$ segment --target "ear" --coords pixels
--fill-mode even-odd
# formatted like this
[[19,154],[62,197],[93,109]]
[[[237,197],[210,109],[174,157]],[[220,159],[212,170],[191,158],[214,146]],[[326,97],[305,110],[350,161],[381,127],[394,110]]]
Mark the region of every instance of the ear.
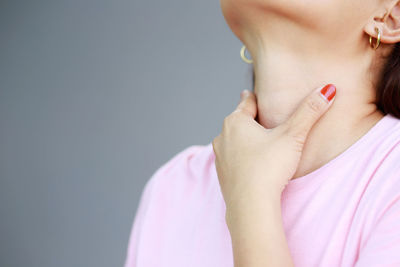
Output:
[[383,15],[379,16],[375,16],[367,25],[365,25],[364,31],[370,36],[376,39],[379,36],[375,30],[375,26],[379,28],[381,33],[381,43],[386,43],[391,44],[395,43],[400,42],[400,0],[388,0],[382,10]]

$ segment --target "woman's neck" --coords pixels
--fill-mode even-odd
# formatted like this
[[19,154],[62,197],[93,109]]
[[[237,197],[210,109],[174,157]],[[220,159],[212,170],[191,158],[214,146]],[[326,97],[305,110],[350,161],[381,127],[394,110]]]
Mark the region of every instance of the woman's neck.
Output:
[[309,133],[297,171],[293,177],[296,178],[307,174],[317,169],[331,160],[352,145],[384,116],[374,105],[375,90],[369,77],[371,61],[371,55],[366,54],[355,57],[345,57],[336,51],[319,50],[298,52],[294,49],[286,49],[282,46],[273,47],[272,43],[267,47],[262,45],[258,48],[252,47],[253,53],[257,57],[254,61],[255,81],[254,91],[257,96],[258,104],[258,122],[266,128],[273,128],[284,122],[292,114],[303,99],[317,87],[332,83],[336,86],[337,90],[334,102],[326,113],[322,116]]

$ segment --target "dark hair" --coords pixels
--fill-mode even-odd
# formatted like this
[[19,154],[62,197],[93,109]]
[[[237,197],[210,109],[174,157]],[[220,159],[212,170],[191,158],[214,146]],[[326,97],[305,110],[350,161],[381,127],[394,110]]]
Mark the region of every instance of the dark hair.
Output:
[[376,87],[376,99],[375,103],[378,109],[382,111],[385,114],[389,113],[393,115],[398,118],[400,118],[400,43],[396,43],[393,50],[390,55],[382,71],[380,78]]
[[[376,88],[376,98],[374,102],[379,110],[382,111],[385,115],[389,113],[396,117],[400,119],[400,43],[396,43],[385,64],[380,74]],[[254,88],[255,80],[255,76],[254,69],[252,69],[252,88]]]

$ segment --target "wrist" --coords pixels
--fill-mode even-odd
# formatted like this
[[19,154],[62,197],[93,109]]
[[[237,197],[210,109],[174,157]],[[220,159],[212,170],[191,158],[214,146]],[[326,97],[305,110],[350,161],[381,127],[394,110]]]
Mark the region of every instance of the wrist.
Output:
[[281,216],[281,194],[276,191],[265,194],[261,197],[255,195],[249,196],[243,196],[230,202],[226,207],[225,219],[228,227],[237,224],[247,225],[246,221],[250,223],[257,221],[267,220],[271,215],[276,216],[274,215]]

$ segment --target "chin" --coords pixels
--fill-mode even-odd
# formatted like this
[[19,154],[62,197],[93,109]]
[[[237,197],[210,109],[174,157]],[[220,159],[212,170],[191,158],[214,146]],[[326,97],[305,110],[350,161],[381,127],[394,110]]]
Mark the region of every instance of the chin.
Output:
[[264,20],[270,17],[268,15],[274,15],[274,23],[280,18],[284,21],[290,20],[298,25],[306,26],[308,28],[313,28],[330,29],[337,28],[339,23],[337,19],[340,16],[345,22],[352,18],[349,15],[354,16],[354,12],[351,12],[357,4],[360,0],[356,1],[350,5],[347,0],[338,1],[334,0],[317,1],[313,0],[290,1],[288,0],[220,0],[221,10],[228,25],[235,34],[240,38],[241,25],[245,22],[253,21],[257,25],[260,17]]

